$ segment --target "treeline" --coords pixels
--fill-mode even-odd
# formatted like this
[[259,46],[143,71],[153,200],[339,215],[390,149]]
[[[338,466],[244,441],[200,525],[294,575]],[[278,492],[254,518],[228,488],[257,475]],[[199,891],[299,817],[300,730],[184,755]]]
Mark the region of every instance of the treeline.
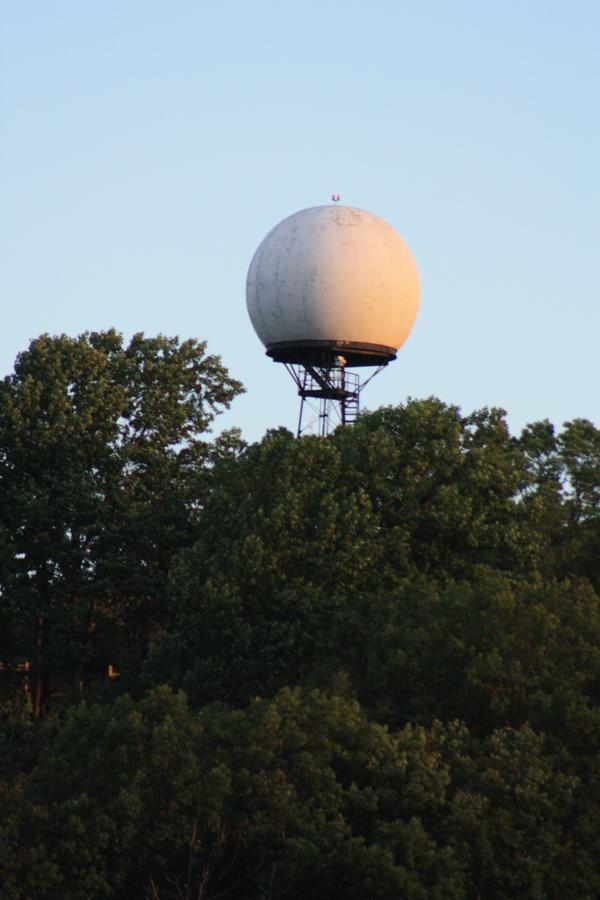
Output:
[[370,412],[327,438],[301,438],[277,429],[249,447],[234,430],[211,441],[210,422],[243,389],[200,342],[136,336],[126,345],[116,332],[35,340],[0,386],[0,760],[0,897],[10,900],[175,900],[179,898],[597,898],[600,891],[600,430],[580,418],[557,430],[544,420],[511,437],[501,409],[466,414],[433,398]]

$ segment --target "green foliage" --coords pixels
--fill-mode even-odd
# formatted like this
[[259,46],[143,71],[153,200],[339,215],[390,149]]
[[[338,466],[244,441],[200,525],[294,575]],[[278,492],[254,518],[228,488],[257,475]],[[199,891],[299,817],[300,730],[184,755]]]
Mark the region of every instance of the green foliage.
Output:
[[362,649],[401,617],[410,627],[415,605],[410,595],[458,580],[470,580],[482,566],[529,577],[542,570],[547,538],[537,527],[538,507],[520,501],[532,478],[526,456],[511,439],[499,410],[461,417],[457,409],[430,400],[363,416],[353,429],[341,429],[328,440],[311,439],[295,440],[286,432],[275,432],[237,458],[217,467],[214,489],[206,499],[199,541],[189,551],[182,553],[172,575],[170,591],[175,626],[156,648],[147,670],[159,682],[164,671],[201,703],[217,697],[237,702],[315,676],[319,681],[336,667],[359,671],[363,683]]
[[206,355],[204,343],[161,337],[151,339],[138,334],[125,346],[119,333],[111,332],[85,334],[77,338],[41,336],[17,359],[14,373],[0,383],[0,577],[2,657],[7,666],[27,659],[31,661],[35,715],[48,706],[52,688],[81,684],[104,669],[108,662],[131,663],[164,618],[164,595],[168,568],[174,552],[192,541],[195,534],[193,507],[197,500],[197,473],[210,451],[201,437],[220,408],[227,406],[242,386],[230,379],[217,357]]
[[178,671],[186,688],[202,702],[214,699],[247,699],[257,692],[271,693],[279,687],[293,682],[331,624],[342,612],[348,583],[368,585],[372,568],[379,554],[376,545],[376,525],[365,490],[345,491],[340,474],[340,454],[335,445],[316,439],[296,442],[287,433],[275,433],[243,455],[242,472],[231,460],[216,468],[215,487],[203,508],[201,536],[191,553],[181,555],[171,581],[174,612],[182,626],[174,629],[155,653],[151,667],[159,681],[168,670],[176,680]]
[[509,899],[514,897],[551,898],[573,897],[594,898],[600,888],[600,882],[593,861],[598,849],[599,837],[597,827],[590,832],[589,815],[595,816],[595,802],[587,797],[580,778],[563,770],[564,758],[552,751],[544,736],[523,725],[522,729],[499,728],[483,741],[474,738],[463,725],[452,723],[445,732],[443,754],[452,774],[453,816],[450,827],[454,852],[465,860],[469,881],[469,896]]
[[[559,434],[548,421],[531,423],[517,439],[509,435],[502,410],[482,410],[467,416],[433,398],[367,414],[326,439],[295,439],[282,428],[247,448],[235,431],[206,442],[211,419],[241,389],[200,343],[137,336],[127,345],[111,332],[35,340],[0,387],[0,894],[8,900],[174,900],[215,897],[266,898],[583,898],[599,897],[600,718],[600,432],[586,419],[567,423]],[[111,686],[101,684],[109,661],[123,673]]]
[[592,897],[598,884],[591,871],[580,779],[561,771],[542,738],[530,729],[499,729],[483,742],[461,725],[407,726],[395,733],[369,721],[356,701],[343,696],[285,688],[271,700],[255,701],[242,710],[217,705],[192,713],[183,696],[165,687],[154,691],[138,704],[123,696],[107,707],[82,705],[71,710],[29,777],[20,779],[6,799],[1,859],[8,898],[19,900],[163,897],[275,897],[284,892],[292,898],[361,897]]
[[410,583],[403,591],[362,601],[343,633],[343,646],[350,648],[339,661],[352,676],[357,692],[375,713],[389,722],[445,720],[460,718],[477,732],[485,734],[508,723],[517,729],[527,722],[582,752],[600,738],[599,726],[600,676],[600,600],[587,583],[534,583],[485,569],[473,573],[471,581],[452,581],[442,586],[426,579]]

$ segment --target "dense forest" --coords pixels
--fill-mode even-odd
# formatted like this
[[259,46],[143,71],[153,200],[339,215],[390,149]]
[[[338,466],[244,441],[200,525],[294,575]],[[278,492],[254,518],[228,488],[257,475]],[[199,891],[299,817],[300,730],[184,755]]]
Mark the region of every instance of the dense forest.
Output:
[[600,884],[600,430],[583,418],[556,427],[540,420],[511,437],[502,409],[484,409],[467,414],[432,397],[363,413],[352,428],[340,428],[327,438],[298,438],[279,428],[249,446],[235,430],[212,437],[213,420],[243,389],[201,342],[137,335],[128,343],[113,330],[74,338],[42,336],[31,343],[0,387],[0,900],[198,900],[202,898],[411,898],[598,898]]

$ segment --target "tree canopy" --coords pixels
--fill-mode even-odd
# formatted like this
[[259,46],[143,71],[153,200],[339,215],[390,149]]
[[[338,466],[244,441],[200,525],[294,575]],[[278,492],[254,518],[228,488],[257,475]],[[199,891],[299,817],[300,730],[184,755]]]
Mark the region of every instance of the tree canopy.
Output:
[[166,578],[173,555],[194,540],[199,475],[212,452],[204,436],[216,413],[227,406],[242,387],[228,375],[217,357],[206,354],[203,343],[136,334],[126,346],[118,332],[87,333],[76,339],[43,335],[18,357],[13,374],[0,382],[0,595],[2,599],[3,660],[8,668],[17,661],[30,660],[35,716],[50,703],[53,690],[82,685],[112,662],[130,667],[164,619]]
[[210,437],[213,418],[242,388],[200,342],[137,335],[127,344],[113,331],[72,338],[41,336],[0,385],[0,892],[8,900],[179,900],[183,898],[502,898],[595,898],[600,895],[600,766],[600,430],[579,418],[557,430],[549,421],[534,422],[513,437],[499,408],[467,413],[433,398],[375,410],[326,438],[297,438],[280,428],[247,447],[236,432]]

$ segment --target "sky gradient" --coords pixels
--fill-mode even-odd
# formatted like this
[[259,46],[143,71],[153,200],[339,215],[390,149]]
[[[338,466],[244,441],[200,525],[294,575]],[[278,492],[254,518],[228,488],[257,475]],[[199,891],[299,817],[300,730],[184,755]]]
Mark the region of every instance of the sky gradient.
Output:
[[558,425],[579,416],[600,423],[600,52],[600,5],[596,2],[351,2],[231,2],[108,0],[101,3],[5,1],[0,12],[0,285],[4,325],[0,331],[0,374],[10,373],[16,354],[41,332],[74,334],[114,326],[128,336],[137,331],[203,339],[248,389],[218,426],[240,425],[247,440],[258,440],[270,426],[295,427],[298,403],[291,379],[266,357],[245,313],[245,276],[253,252],[268,230],[291,212],[327,201],[338,190],[344,203],[372,211],[392,224],[409,244],[419,266],[422,285],[421,314],[397,361],[369,385],[362,402],[371,407],[434,394],[468,412],[483,405],[504,407],[515,433],[527,422],[548,417]]

